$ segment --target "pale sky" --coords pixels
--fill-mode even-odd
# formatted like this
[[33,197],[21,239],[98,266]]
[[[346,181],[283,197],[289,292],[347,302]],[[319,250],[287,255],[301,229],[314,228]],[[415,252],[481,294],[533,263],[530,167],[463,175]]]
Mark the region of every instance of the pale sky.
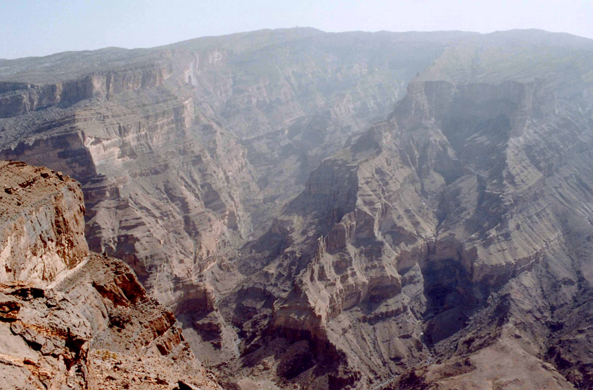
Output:
[[128,48],[151,47],[203,36],[219,35],[270,28],[313,27],[329,32],[352,31],[427,31],[456,30],[488,32],[521,28],[534,28],[557,32],[565,32],[593,39],[593,0],[368,0],[364,1],[340,0],[113,0],[0,0],[0,58],[14,58],[46,55],[64,51],[96,49],[113,46]]

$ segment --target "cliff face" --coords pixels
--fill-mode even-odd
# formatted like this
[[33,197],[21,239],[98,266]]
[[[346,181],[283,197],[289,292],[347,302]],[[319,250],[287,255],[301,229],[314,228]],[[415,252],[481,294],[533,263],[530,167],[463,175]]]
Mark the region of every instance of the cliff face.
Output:
[[[79,55],[65,53],[43,59],[17,60],[3,64],[1,72],[0,158],[24,161],[61,171],[81,182],[87,209],[86,232],[91,250],[121,258],[130,264],[151,295],[180,315],[196,306],[211,307],[211,289],[202,272],[215,263],[226,260],[252,236],[261,234],[290,197],[298,193],[317,164],[371,122],[389,112],[410,79],[442,51],[444,43],[460,34],[443,37],[420,35],[418,41],[393,34],[346,34],[335,36],[305,29],[280,31],[195,40],[157,49],[126,51],[111,49]],[[238,280],[233,274],[226,280]]]
[[94,73],[83,78],[43,85],[6,82],[0,83],[0,118],[12,117],[58,105],[71,105],[83,100],[99,96],[109,96],[123,92],[160,86],[169,75],[166,67],[154,65],[109,72]]
[[[87,205],[87,237],[91,250],[120,257],[133,268],[150,295],[175,312],[191,350],[222,378],[241,387],[370,388],[475,387],[566,388],[591,386],[589,328],[591,198],[592,44],[587,40],[533,30],[490,34],[327,34],[311,29],[258,32],[194,40],[159,48],[135,51],[107,50],[4,63],[0,70],[4,96],[33,94],[29,100],[49,102],[6,107],[0,123],[0,156],[50,166],[80,180]],[[120,316],[119,306],[129,277],[118,278],[117,286],[86,278],[113,312],[114,326],[140,323]],[[89,94],[42,100],[42,90],[93,79]],[[176,339],[178,334],[170,330],[147,337]],[[126,344],[107,332],[104,343]],[[55,264],[55,274],[79,263]],[[36,252],[28,257],[54,264]],[[101,373],[108,365],[96,363],[94,370]]]
[[[474,75],[443,73],[441,59],[408,85],[408,92],[385,122],[375,124],[347,148],[326,160],[312,173],[303,192],[290,202],[265,235],[247,245],[235,261],[246,278],[220,305],[224,318],[239,328],[241,357],[237,367],[259,367],[248,372],[264,382],[274,374],[288,382],[307,383],[315,388],[348,386],[406,388],[459,387],[581,388],[591,386],[586,342],[577,352],[568,340],[579,332],[587,333],[580,296],[589,294],[590,246],[585,243],[590,231],[591,100],[590,61],[573,76],[582,80],[579,93],[556,77],[543,77],[558,71],[545,69],[529,78],[521,74],[482,82],[480,60],[474,59]],[[565,329],[565,316],[579,319]]]
[[59,273],[73,268],[90,253],[84,237],[84,206],[79,184],[58,172],[43,168],[35,168],[27,166],[23,163],[14,163],[0,162],[0,173],[3,178],[3,192],[1,196],[2,218],[0,245],[2,249],[0,253],[0,282],[10,282],[21,280],[27,280],[40,285],[46,285],[52,282]]
[[[34,112],[29,115],[38,127],[33,133],[42,133],[16,143],[2,153],[4,158],[20,159],[35,164],[44,164],[64,171],[82,181],[88,210],[86,230],[91,248],[126,260],[159,300],[173,308],[184,299],[185,291],[197,288],[192,276],[208,266],[216,252],[247,235],[252,224],[243,211],[242,199],[252,197],[256,190],[245,157],[246,152],[236,139],[213,122],[195,112],[193,100],[181,84],[181,92],[155,102],[151,95],[168,94],[167,90],[116,91],[114,95],[104,94],[102,103],[43,112]],[[184,287],[186,280],[190,287]]]
[[68,177],[46,168],[37,168],[20,163],[3,162],[0,168],[0,179],[5,189],[2,199],[1,234],[5,239],[3,247],[5,273],[0,284],[0,333],[3,341],[0,347],[0,363],[4,388],[26,389],[49,388],[163,388],[182,383],[218,389],[218,384],[209,379],[184,340],[173,314],[148,295],[130,268],[121,261],[89,252],[83,235],[84,209],[81,191],[78,184]]

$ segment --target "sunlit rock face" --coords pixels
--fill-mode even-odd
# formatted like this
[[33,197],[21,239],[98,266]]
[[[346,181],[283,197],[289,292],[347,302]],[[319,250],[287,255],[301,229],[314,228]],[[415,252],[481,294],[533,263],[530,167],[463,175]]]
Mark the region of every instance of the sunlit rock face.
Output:
[[81,182],[87,209],[86,233],[90,249],[126,260],[151,295],[174,311],[195,354],[220,375],[241,387],[370,388],[468,387],[570,388],[591,386],[586,298],[590,293],[591,129],[593,46],[587,39],[538,31],[516,31],[483,35],[468,33],[357,33],[327,34],[310,28],[258,32],[194,40],[154,49],[133,50],[111,49],[0,63],[0,158],[23,160],[72,175]]
[[84,235],[84,212],[83,195],[79,184],[61,173],[45,168],[34,168],[22,163],[0,162],[0,174],[2,178],[2,192],[0,199],[2,210],[0,216],[2,225],[0,243],[1,247],[0,258],[0,282],[13,282],[25,280],[44,286],[52,283],[60,273],[74,268],[90,253]]
[[84,210],[83,195],[79,184],[64,174],[46,168],[29,166],[23,163],[2,161],[0,165],[0,180],[5,191],[1,194],[0,235],[2,242],[2,276],[0,280],[0,333],[2,337],[0,348],[0,367],[3,388],[12,389],[64,388],[85,389],[101,388],[116,389],[121,388],[156,389],[182,382],[214,389],[220,388],[206,373],[186,342],[172,312],[149,296],[129,266],[120,260],[90,252],[84,238]]

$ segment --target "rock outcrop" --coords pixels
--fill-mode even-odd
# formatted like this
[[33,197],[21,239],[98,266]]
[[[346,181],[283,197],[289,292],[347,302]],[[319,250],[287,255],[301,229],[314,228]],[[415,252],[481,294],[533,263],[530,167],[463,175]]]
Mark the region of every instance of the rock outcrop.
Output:
[[[150,294],[174,312],[192,349],[229,387],[376,388],[590,388],[592,384],[590,349],[591,242],[593,114],[593,45],[590,40],[539,31],[516,31],[484,35],[464,33],[432,34],[351,33],[329,34],[305,28],[199,39],[153,49],[128,51],[115,49],[1,63],[0,156],[49,166],[80,180],[87,205],[87,235],[90,249],[125,259]],[[89,280],[103,300],[120,301],[124,288]],[[70,260],[62,264],[35,252],[29,258],[53,264],[48,275],[63,273],[79,264]],[[126,321],[114,307],[114,327]],[[174,340],[179,333],[169,332],[153,337]],[[8,317],[16,316],[10,302],[4,311]],[[106,344],[116,336],[104,334]]]
[[220,387],[207,374],[193,354],[185,340],[173,314],[148,295],[128,265],[119,260],[89,252],[83,233],[84,219],[84,205],[79,184],[68,177],[46,168],[37,168],[20,163],[2,162],[0,166],[0,180],[5,189],[2,199],[2,209],[0,234],[4,237],[3,248],[5,256],[2,269],[7,271],[0,282],[0,373],[3,389],[113,388],[169,389],[180,382],[215,389]]
[[[0,159],[12,159],[47,166],[71,176],[82,184],[86,206],[86,233],[91,250],[126,260],[151,294],[183,319],[213,308],[212,300],[242,277],[231,269],[219,282],[209,280],[205,270],[232,257],[241,246],[268,229],[270,220],[279,215],[286,202],[304,188],[308,175],[322,159],[331,155],[375,120],[387,115],[405,90],[408,81],[442,52],[446,43],[467,34],[327,34],[311,29],[254,32],[227,37],[198,39],[155,49],[130,51],[110,49],[82,54],[65,53],[43,58],[3,62],[0,72],[2,111],[0,122]],[[213,342],[234,350],[233,332],[222,331],[219,314],[210,313],[205,324],[188,319],[187,326],[210,338],[214,328],[220,336]],[[224,356],[215,347],[211,354],[213,362]]]
[[[517,39],[510,33],[471,46],[468,42],[447,49],[473,59],[473,73],[447,73],[442,68],[459,59],[448,52],[408,85],[408,92],[385,122],[378,123],[344,150],[322,163],[311,175],[303,192],[290,202],[266,234],[246,246],[236,261],[246,279],[220,305],[227,321],[239,328],[241,357],[234,368],[263,383],[275,375],[284,383],[299,383],[311,388],[343,387],[384,388],[570,388],[590,388],[588,342],[577,348],[568,340],[587,330],[582,298],[592,289],[587,278],[591,256],[586,241],[590,231],[591,145],[591,62],[585,62],[593,49],[590,43],[572,48],[573,56],[582,56],[584,63],[572,76],[581,81],[579,93],[556,77],[567,64],[563,62],[543,63],[538,73],[509,75],[500,52]],[[533,48],[523,41],[521,61],[535,61],[541,47]],[[579,320],[564,330],[566,315]],[[496,71],[503,73],[499,80],[484,79]],[[500,66],[488,62],[493,55],[499,55]]]
[[0,162],[0,174],[2,178],[3,191],[0,198],[2,224],[0,228],[0,282],[12,282],[25,280],[44,287],[54,280],[58,274],[76,267],[90,253],[84,235],[84,204],[79,184],[61,173],[44,168],[34,168],[22,163]]

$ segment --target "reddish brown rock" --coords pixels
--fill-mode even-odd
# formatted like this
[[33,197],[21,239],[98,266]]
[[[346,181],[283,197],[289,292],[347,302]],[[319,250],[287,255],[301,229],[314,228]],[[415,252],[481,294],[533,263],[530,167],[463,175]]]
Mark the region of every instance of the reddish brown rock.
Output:
[[[185,341],[172,313],[148,295],[129,266],[119,260],[88,252],[83,233],[83,208],[81,188],[72,179],[45,168],[35,168],[22,163],[4,163],[0,164],[0,181],[8,188],[20,188],[3,197],[4,211],[0,217],[0,236],[5,238],[4,251],[10,250],[10,256],[6,258],[5,267],[16,269],[0,282],[0,334],[3,341],[0,347],[0,369],[4,388],[34,389],[41,388],[139,388],[168,389],[180,380],[204,388],[220,388],[207,375]],[[52,274],[21,271],[39,268],[53,270]]]

